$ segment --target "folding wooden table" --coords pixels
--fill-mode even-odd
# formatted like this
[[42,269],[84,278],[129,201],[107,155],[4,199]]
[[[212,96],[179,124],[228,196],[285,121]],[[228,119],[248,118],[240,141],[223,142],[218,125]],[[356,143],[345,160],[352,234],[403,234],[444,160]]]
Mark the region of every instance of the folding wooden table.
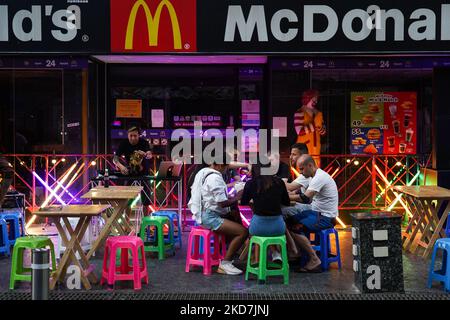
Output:
[[[50,289],[54,289],[58,280],[63,281],[65,277],[66,271],[71,262],[79,268],[81,272],[81,281],[86,289],[91,289],[90,278],[93,283],[97,283],[97,279],[94,273],[94,266],[89,264],[89,259],[85,254],[81,246],[81,242],[93,216],[98,216],[107,210],[111,206],[107,205],[69,205],[67,206],[53,207],[41,210],[34,211],[33,214],[37,216],[51,219],[55,224],[57,229],[66,248],[64,254],[50,283]],[[80,218],[74,231],[68,218]],[[80,257],[80,262],[76,256],[77,251]],[[61,223],[61,218],[65,226],[65,229]]]
[[105,221],[105,224],[98,237],[95,241],[87,255],[88,260],[98,248],[106,239],[114,227],[118,235],[124,235],[135,234],[139,232],[137,224],[134,228],[132,227],[128,216],[129,210],[129,202],[134,200],[140,194],[143,189],[141,186],[110,186],[108,189],[103,186],[99,186],[92,189],[80,198],[89,199],[94,203],[101,204],[107,204],[112,207],[112,211],[109,215],[106,211],[102,215]]
[[445,237],[443,226],[450,210],[450,190],[436,186],[397,186],[393,188],[399,192],[403,193],[412,214],[413,214],[405,231],[402,235],[403,239],[403,247],[414,254],[419,246],[425,249],[423,257],[429,257],[433,249],[434,244],[439,237]]

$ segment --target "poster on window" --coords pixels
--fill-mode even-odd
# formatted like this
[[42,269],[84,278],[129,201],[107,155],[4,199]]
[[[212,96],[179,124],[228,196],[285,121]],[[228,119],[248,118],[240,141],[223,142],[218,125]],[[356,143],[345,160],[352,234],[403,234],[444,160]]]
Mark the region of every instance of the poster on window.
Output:
[[417,92],[351,92],[351,139],[350,152],[353,154],[416,154],[417,120]]

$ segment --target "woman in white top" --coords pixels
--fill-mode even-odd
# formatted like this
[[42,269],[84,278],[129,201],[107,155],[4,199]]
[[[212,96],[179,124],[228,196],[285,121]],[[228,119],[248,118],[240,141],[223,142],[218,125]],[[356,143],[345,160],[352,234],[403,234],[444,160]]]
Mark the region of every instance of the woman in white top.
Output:
[[242,194],[242,190],[230,198],[227,193],[227,187],[222,175],[228,168],[229,158],[225,153],[224,158],[219,164],[217,161],[212,161],[209,166],[202,169],[196,174],[191,192],[191,199],[188,205],[192,212],[195,220],[199,224],[203,227],[225,235],[231,239],[224,259],[220,263],[218,270],[219,273],[234,275],[242,274],[242,270],[238,269],[232,264],[232,260],[235,254],[242,246],[248,236],[248,230],[241,225],[232,221],[223,218],[229,211],[231,206],[236,205]]

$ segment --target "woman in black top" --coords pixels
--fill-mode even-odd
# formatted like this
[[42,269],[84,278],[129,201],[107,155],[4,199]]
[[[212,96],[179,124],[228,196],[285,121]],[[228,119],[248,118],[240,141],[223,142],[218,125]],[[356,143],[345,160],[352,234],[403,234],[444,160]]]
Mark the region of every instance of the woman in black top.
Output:
[[241,205],[248,205],[253,199],[253,216],[249,228],[250,235],[261,236],[279,236],[285,234],[285,225],[281,211],[281,206],[288,206],[290,202],[289,196],[284,182],[278,177],[270,175],[261,175],[261,165],[252,165],[252,179],[246,183],[241,200]]

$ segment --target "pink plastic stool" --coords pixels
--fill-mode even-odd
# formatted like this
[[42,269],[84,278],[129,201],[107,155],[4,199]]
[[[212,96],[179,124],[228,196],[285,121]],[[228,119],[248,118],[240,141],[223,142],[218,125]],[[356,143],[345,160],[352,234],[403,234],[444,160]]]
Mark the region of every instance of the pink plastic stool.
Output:
[[[217,266],[224,257],[226,250],[225,236],[224,236],[202,227],[197,226],[192,228],[188,240],[186,264],[186,272],[190,272],[190,266],[194,265],[203,266],[203,275],[211,275],[212,266]],[[199,243],[202,236],[203,240],[203,253],[200,253]],[[212,236],[214,241],[214,249],[211,253],[211,240]]]
[[[100,284],[103,284],[106,279],[109,285],[114,285],[115,282],[119,280],[134,280],[134,289],[137,290],[141,289],[141,281],[143,277],[147,285],[148,283],[148,276],[144,248],[144,244],[141,238],[134,236],[116,236],[107,238],[104,256],[102,276]],[[116,266],[116,251],[121,248],[121,262],[120,266]],[[128,250],[130,249],[132,253],[132,266],[128,266]],[[139,248],[142,259],[142,267],[140,266],[139,257]],[[107,267],[108,261],[108,254],[109,256],[109,268]],[[132,274],[127,274],[132,270]],[[116,274],[118,270],[121,274]]]

